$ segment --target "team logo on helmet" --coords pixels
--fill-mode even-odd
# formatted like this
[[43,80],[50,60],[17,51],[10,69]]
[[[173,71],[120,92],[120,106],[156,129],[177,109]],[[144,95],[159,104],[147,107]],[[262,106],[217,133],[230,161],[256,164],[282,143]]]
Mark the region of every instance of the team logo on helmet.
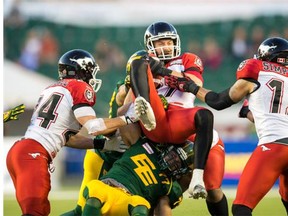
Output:
[[266,55],[267,55],[267,54],[271,49],[275,49],[277,46],[262,45],[259,47],[259,55],[262,57]]
[[81,69],[87,70],[89,68],[85,68],[89,65],[90,62],[92,66],[94,63],[94,62],[91,58],[87,57],[83,57],[85,58],[74,59],[70,58],[70,61],[75,62],[81,67]]

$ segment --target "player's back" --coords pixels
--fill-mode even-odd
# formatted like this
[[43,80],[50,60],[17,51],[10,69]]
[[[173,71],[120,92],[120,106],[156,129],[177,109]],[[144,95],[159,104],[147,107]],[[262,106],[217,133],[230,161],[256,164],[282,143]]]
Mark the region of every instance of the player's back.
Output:
[[86,83],[82,81],[74,80],[71,79],[69,80],[60,81],[50,86],[44,90],[41,94],[37,104],[32,115],[31,122],[25,134],[25,138],[31,138],[37,141],[43,145],[45,149],[49,152],[53,159],[57,153],[60,149],[66,142],[69,136],[78,132],[80,128],[80,125],[76,119],[72,109],[74,105],[80,104],[82,100],[84,103],[86,99],[81,99],[81,97],[85,98],[84,97],[85,92],[91,88]]
[[123,155],[120,159],[115,162],[112,168],[103,178],[104,179],[111,178],[124,185],[131,193],[136,194],[142,196],[148,200],[152,205],[157,203],[159,196],[163,196],[167,194],[172,183],[169,179],[165,174],[160,172],[160,168],[158,162],[159,153],[154,147],[143,139],[139,139],[136,144],[132,145]]
[[258,136],[259,136],[259,144],[271,142],[287,137],[288,119],[288,69],[282,65],[269,62],[262,61],[256,60],[252,60],[257,64],[258,70],[258,75],[257,80],[260,85],[259,89],[252,93],[249,98],[249,109],[252,111]]

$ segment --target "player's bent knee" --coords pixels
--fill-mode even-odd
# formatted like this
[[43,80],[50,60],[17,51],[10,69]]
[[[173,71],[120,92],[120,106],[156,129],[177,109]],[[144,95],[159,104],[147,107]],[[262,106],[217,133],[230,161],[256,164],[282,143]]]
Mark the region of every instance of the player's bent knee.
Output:
[[96,208],[101,208],[102,206],[102,205],[99,199],[95,198],[91,197],[93,198],[88,198],[86,202],[86,204],[92,206]]
[[144,198],[140,196],[135,195],[130,197],[128,209],[130,215],[137,216],[148,215],[148,213],[151,207],[149,202]]
[[212,123],[213,125],[214,117],[213,113],[210,110],[206,109],[202,109],[198,111],[197,110],[195,117],[195,121],[198,126],[204,126],[210,123],[210,124]]
[[99,193],[99,181],[101,184],[101,181],[97,180],[93,180],[88,183],[83,191],[83,195],[85,198],[86,199],[90,197],[96,197],[96,194]]

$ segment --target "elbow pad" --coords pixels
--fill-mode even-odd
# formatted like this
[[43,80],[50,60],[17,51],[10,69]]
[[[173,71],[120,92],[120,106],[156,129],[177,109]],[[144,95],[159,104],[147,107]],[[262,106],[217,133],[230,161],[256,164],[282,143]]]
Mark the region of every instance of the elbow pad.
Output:
[[229,107],[234,104],[236,103],[230,98],[229,93],[230,88],[229,88],[220,93],[218,93],[211,91],[206,94],[205,99],[206,104],[213,108],[217,110],[222,110]]

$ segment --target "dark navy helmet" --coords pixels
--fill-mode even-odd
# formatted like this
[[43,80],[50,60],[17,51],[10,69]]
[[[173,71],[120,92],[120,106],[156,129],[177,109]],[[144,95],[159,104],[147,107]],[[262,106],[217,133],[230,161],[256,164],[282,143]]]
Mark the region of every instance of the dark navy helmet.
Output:
[[[144,43],[146,48],[148,52],[153,54],[156,56],[161,60],[168,60],[173,59],[179,56],[180,56],[181,50],[180,38],[175,27],[171,24],[166,22],[155,22],[148,26],[144,35]],[[164,52],[162,48],[162,54],[157,54],[157,53],[154,46],[154,42],[162,39],[172,39],[174,44],[174,49],[173,53],[168,55],[164,53]]]
[[261,43],[258,49],[256,56],[257,59],[270,62],[274,62],[286,66],[288,65],[288,41],[285,39],[278,37],[273,37],[265,40]]
[[100,79],[96,79],[96,75],[99,70],[100,70],[98,65],[95,61],[94,57],[88,52],[84,50],[80,49],[75,49],[67,52],[63,54],[60,58],[58,62],[58,68],[59,78],[62,79],[77,79],[85,81],[87,83],[92,86],[95,92],[96,92],[100,89],[102,82]]

